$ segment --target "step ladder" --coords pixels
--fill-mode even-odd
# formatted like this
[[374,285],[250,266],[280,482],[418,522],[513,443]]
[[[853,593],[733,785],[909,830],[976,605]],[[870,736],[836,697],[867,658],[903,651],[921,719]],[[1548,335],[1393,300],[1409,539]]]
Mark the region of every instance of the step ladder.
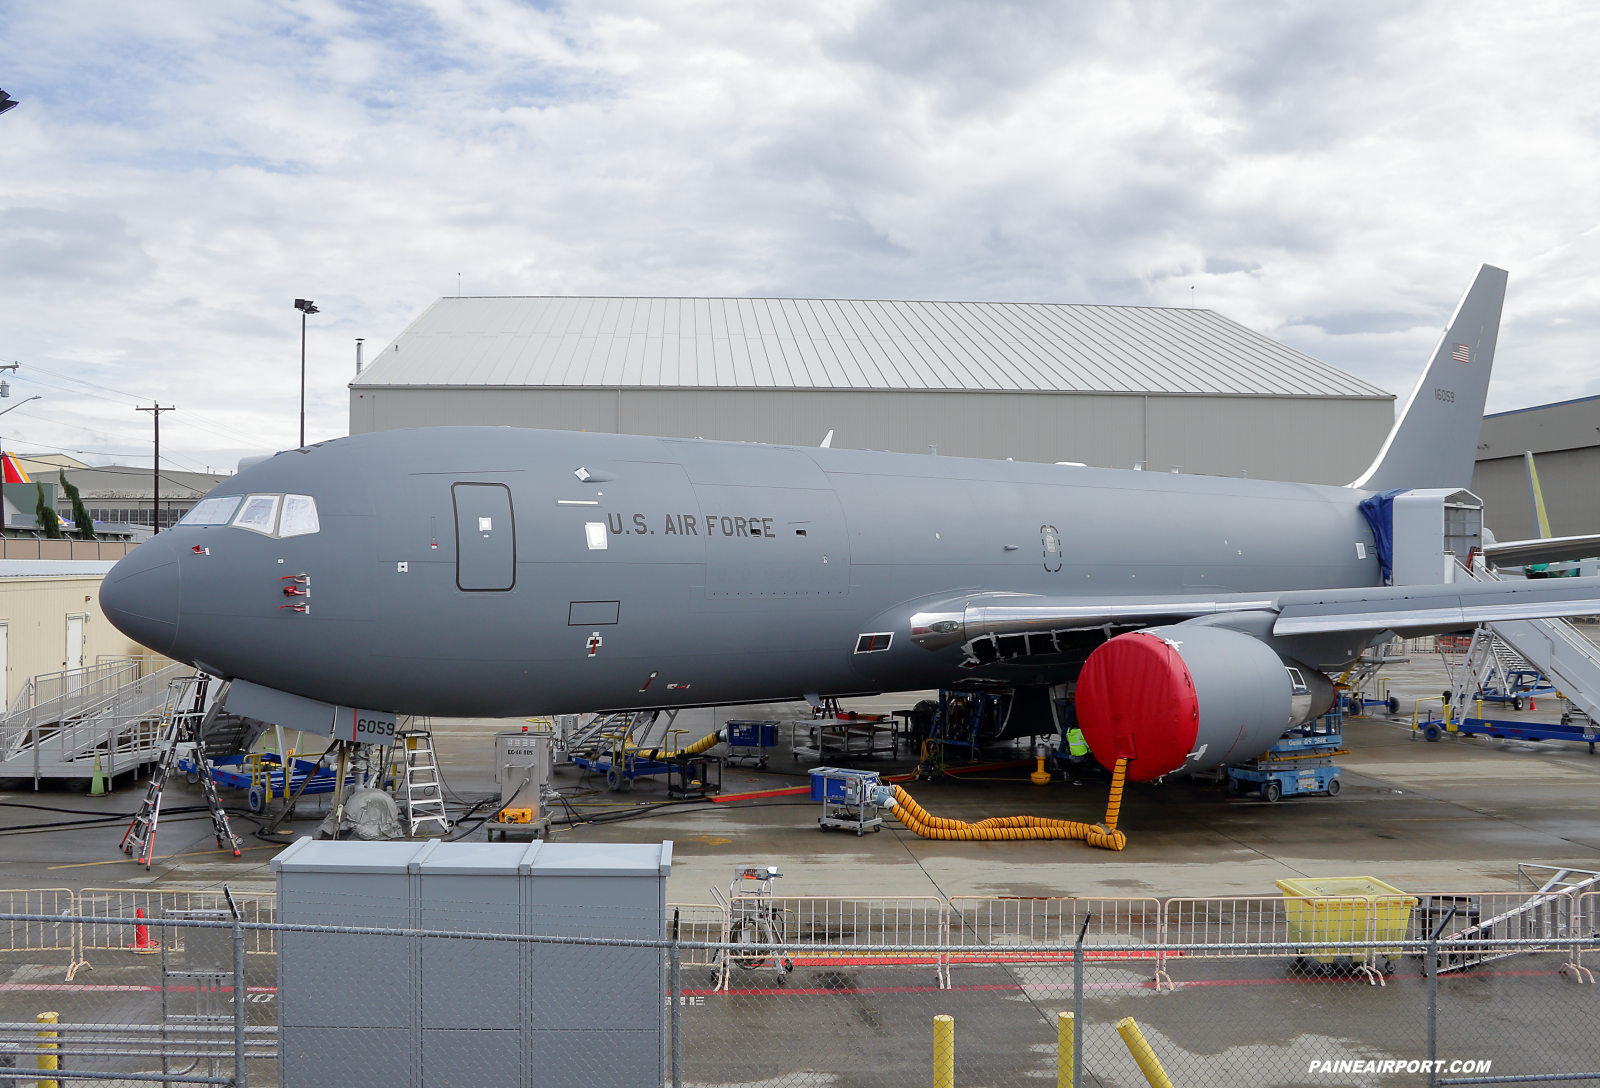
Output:
[[445,810],[442,783],[440,779],[430,730],[414,730],[397,732],[396,754],[401,757],[396,787],[404,786],[401,802],[409,836],[415,836],[423,824],[438,823],[441,833],[447,833],[452,827]]
[[220,695],[206,710],[206,697],[212,678],[199,673],[172,681],[160,729],[160,755],[153,769],[145,796],[126,830],[120,846],[124,853],[134,857],[147,871],[151,868],[163,794],[168,780],[177,769],[182,745],[193,744],[207,808],[212,820],[218,848],[230,848],[235,857],[242,856],[241,842],[232,831],[226,810],[222,804],[209,762],[205,759],[201,739],[209,722],[218,713],[223,701]]

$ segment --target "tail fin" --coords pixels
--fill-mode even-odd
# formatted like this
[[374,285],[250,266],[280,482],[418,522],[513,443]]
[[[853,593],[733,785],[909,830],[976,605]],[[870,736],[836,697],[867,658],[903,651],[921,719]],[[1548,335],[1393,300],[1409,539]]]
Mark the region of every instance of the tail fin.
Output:
[[1351,487],[1379,491],[1401,488],[1465,488],[1471,483],[1508,275],[1504,270],[1484,264],[1462,298],[1449,325],[1372,466]]
[[1534,454],[1529,451],[1525,453],[1525,464],[1529,480],[1533,532],[1538,539],[1549,539],[1552,535],[1534,459]]

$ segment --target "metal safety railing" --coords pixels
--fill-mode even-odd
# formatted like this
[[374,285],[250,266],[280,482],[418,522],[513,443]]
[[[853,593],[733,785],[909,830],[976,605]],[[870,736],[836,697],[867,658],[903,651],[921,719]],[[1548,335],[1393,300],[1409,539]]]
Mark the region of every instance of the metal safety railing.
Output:
[[0,765],[9,765],[7,774],[24,769],[37,780],[43,775],[88,776],[97,757],[101,772],[108,775],[133,770],[154,760],[159,748],[160,719],[169,680],[193,670],[179,662],[153,667],[157,659],[123,658],[29,678],[0,720]]
[[[711,995],[681,971],[686,963],[749,954],[743,942],[684,939],[685,905],[677,905],[677,933],[647,940],[402,927],[354,927],[161,917],[149,925],[166,947],[201,947],[201,940],[183,941],[182,934],[197,926],[211,929],[215,947],[231,951],[227,964],[212,972],[217,978],[217,1016],[203,1025],[175,1021],[115,1023],[103,1011],[116,1008],[129,1016],[167,1016],[150,1000],[134,1011],[127,993],[155,989],[132,980],[113,986],[54,987],[57,999],[70,991],[79,1002],[77,1019],[70,1021],[53,1012],[34,1022],[13,1015],[0,1022],[0,1044],[14,1045],[11,1055],[41,1064],[24,1072],[18,1064],[0,1065],[0,1083],[40,1080],[227,1084],[247,1088],[252,1075],[258,1084],[284,1076],[284,1083],[333,1083],[290,1076],[281,1065],[273,1069],[251,1063],[288,1062],[323,1024],[284,1016],[276,1007],[268,1012],[281,1026],[251,1023],[251,1003],[238,997],[256,992],[247,985],[246,943],[254,933],[275,935],[289,933],[392,940],[390,945],[372,945],[377,956],[413,957],[420,941],[445,942],[445,953],[422,961],[440,965],[457,959],[474,943],[502,948],[490,958],[516,958],[512,947],[568,946],[573,949],[649,949],[636,980],[654,1000],[639,1003],[639,1019],[624,1023],[625,1030],[654,1029],[653,1018],[665,1011],[658,1083],[734,1083],[724,1072],[731,1060],[768,1062],[770,1072],[737,1083],[780,1083],[800,1072],[833,1079],[835,1067],[863,1071],[870,1060],[883,1080],[858,1078],[859,1083],[904,1083],[922,1079],[921,1066],[907,1064],[909,1045],[925,1046],[921,1028],[908,1026],[925,1024],[924,1013],[956,1011],[957,1020],[1010,1031],[1006,1044],[1030,1054],[1045,1046],[1036,1030],[1012,1032],[1014,1023],[1036,1024],[1043,1013],[1051,1027],[1070,1018],[1059,1034],[1060,1050],[1049,1052],[1050,1074],[1069,1062],[1080,1085],[1089,1059],[1115,1083],[1132,1083],[1104,1048],[1112,1019],[1126,1010],[1108,1008],[1105,1000],[1151,984],[1106,983],[1105,962],[1157,955],[1168,962],[1209,960],[1212,968],[1227,967],[1215,961],[1244,956],[1259,961],[1291,961],[1281,978],[1262,978],[1258,968],[1241,975],[1215,973],[1194,983],[1193,998],[1149,1004],[1139,1018],[1147,1025],[1139,1041],[1146,1051],[1163,1050],[1169,1059],[1186,1064],[1190,1077],[1176,1076],[1178,1083],[1281,1083],[1305,1070],[1305,1049],[1267,1047],[1262,1041],[1281,1036],[1281,1022],[1270,1022],[1253,1035],[1224,997],[1236,984],[1294,986],[1297,993],[1285,1001],[1317,1002],[1320,1029],[1334,1034],[1352,1025],[1372,1033],[1378,1048],[1403,1035],[1401,1051],[1376,1050],[1409,1056],[1412,1070],[1426,1062],[1429,1084],[1516,1082],[1597,1078],[1587,1059],[1597,1052],[1590,1040],[1592,1001],[1564,986],[1540,991],[1553,995],[1538,1011],[1562,1017],[1554,1027],[1581,1044],[1555,1056],[1557,1072],[1545,1072],[1525,1048],[1489,1051],[1500,1074],[1499,1055],[1506,1052],[1527,1065],[1526,1074],[1481,1079],[1440,1077],[1440,1052],[1451,1053],[1461,1032],[1450,1022],[1460,1018],[1479,1040],[1492,1029],[1493,1017],[1475,1003],[1468,1018],[1460,1014],[1462,1000],[1488,1001],[1505,980],[1487,972],[1483,989],[1439,985],[1448,940],[1481,956],[1547,952],[1573,963],[1600,941],[1592,931],[1572,932],[1575,919],[1587,923],[1600,908],[1600,894],[1558,892],[1537,903],[1532,896],[1490,902],[1488,907],[1527,908],[1530,915],[1569,930],[1561,936],[1491,937],[1480,921],[1457,929],[1456,904],[1423,903],[1424,896],[1375,897],[1366,901],[1370,918],[1374,907],[1405,905],[1412,926],[1425,906],[1442,906],[1445,912],[1422,938],[1406,933],[1363,939],[1344,939],[1312,918],[1311,928],[1286,941],[1246,939],[1175,941],[1158,929],[1158,940],[1148,940],[1152,904],[1163,926],[1170,917],[1187,917],[1219,931],[1228,912],[1191,909],[1205,900],[1100,899],[1109,920],[1105,929],[1094,931],[1093,899],[969,897],[915,897],[946,903],[947,919],[959,915],[970,923],[968,940],[985,931],[996,940],[989,945],[968,944],[959,951],[972,962],[957,965],[974,974],[953,998],[913,978],[918,965],[951,953],[952,926],[932,943],[857,942],[849,938],[885,924],[874,920],[865,931],[832,924],[812,930],[809,941],[786,937],[766,950],[774,957],[806,957],[824,965],[831,956],[901,974],[810,985],[793,996],[807,1002],[847,1001],[858,1008],[851,1020],[871,1020],[858,1039],[870,1039],[872,1050],[851,1050],[843,1020],[812,1020],[834,1028],[809,1034],[795,1028],[796,1001],[774,1001],[780,992],[771,987]],[[1423,969],[1405,978],[1407,989],[1372,1003],[1340,1005],[1339,999],[1365,989],[1320,979],[1308,990],[1303,967],[1307,940],[1323,942],[1315,950],[1354,963],[1372,963],[1382,956],[1415,958]],[[312,1040],[322,1055],[362,1044],[356,1063],[378,1064],[406,1033],[360,1028],[335,1040]],[[532,1064],[554,1061],[554,1049],[523,1050],[512,1065],[494,1068],[505,1076],[473,1075],[472,1083],[512,1083],[527,1083]],[[6,932],[24,932],[29,925],[54,925],[58,915],[33,911],[0,912]],[[1263,921],[1262,900],[1219,900],[1209,902],[1240,904],[1231,916],[1252,919],[1253,933],[1269,933],[1276,922]],[[140,923],[136,916],[84,915],[76,920],[84,926],[120,929],[131,937]],[[1255,1050],[1252,1060],[1277,1064],[1239,1066],[1238,1047],[1226,1051],[1215,1044],[1215,1033],[1225,1030]],[[1332,924],[1361,926],[1345,906],[1353,896],[1311,900],[1330,907],[1325,917]],[[327,982],[326,1001],[344,1001],[346,978],[323,978],[301,975],[302,990]],[[1010,1082],[995,1066],[967,1065],[961,1083]],[[1173,1024],[1193,1033],[1205,1028],[1206,1046],[1186,1050],[1173,1041]],[[596,1034],[596,1064],[590,1067],[590,1082],[604,1083],[606,1036]],[[981,1061],[994,1059],[999,1048],[989,1039],[961,1042]],[[729,1033],[765,1032],[760,1047],[728,1046]],[[1515,974],[1552,978],[1558,974],[1552,959]],[[148,1071],[157,1061],[188,1061],[185,1071]],[[701,905],[693,925],[703,926],[722,909]],[[570,998],[570,992],[548,995],[546,1014]],[[1209,1020],[1192,1015],[1208,1000],[1219,1010]],[[1407,1032],[1387,1032],[1387,1025],[1409,1014]],[[1169,1018],[1166,1033],[1154,1026],[1158,1004]],[[940,1043],[949,1051],[958,1037],[952,1025]],[[1085,965],[1096,960],[1100,977],[1085,977]],[[91,888],[79,905],[102,902]],[[1530,1016],[1519,1016],[1515,1028],[1525,1034]],[[451,1069],[449,1083],[461,1083],[460,1069]],[[1037,960],[1018,961],[1018,953],[1036,953]],[[1293,935],[1295,920],[1286,913],[1285,928]],[[473,987],[457,973],[451,985]],[[1025,1077],[1044,1072],[1036,1067],[1023,1067]],[[692,1000],[692,1021],[680,1011]],[[824,907],[820,917],[837,917],[837,912]],[[1516,1000],[1526,1001],[1530,989],[1524,986]],[[1067,932],[1069,919],[1078,922],[1076,932]],[[1322,1052],[1312,1052],[1316,1065],[1324,1060]],[[1120,1033],[1128,1022],[1126,1017],[1115,1024]],[[198,1071],[200,1061],[208,1062],[209,1072]],[[1118,928],[1135,935],[1118,938]],[[986,977],[978,971],[1000,968]],[[1086,993],[1095,1007],[1085,1008]]]
[[[728,901],[722,941],[736,945],[764,946],[782,944],[792,951],[783,961],[783,966],[861,966],[870,960],[839,951],[875,945],[912,945],[942,949],[948,946],[948,903],[938,896],[849,897],[734,895]],[[909,953],[886,953],[895,964],[926,963],[933,966],[940,986],[948,986],[948,963],[943,953],[916,955]],[[768,957],[730,955],[722,956],[720,989],[732,985],[733,968],[759,969]]]
[[63,888],[44,888],[40,889],[0,889],[0,913],[51,916],[51,921],[7,921],[0,924],[0,951],[64,953],[68,958],[64,968],[68,981],[72,978],[79,960],[79,945],[81,926],[77,921],[79,900],[72,890]]
[[[1478,955],[1485,941],[1514,941],[1519,951],[1576,939],[1574,963],[1600,958],[1600,891],[1410,892],[1394,896],[1120,897],[888,896],[733,896],[725,904],[668,903],[665,930],[685,943],[687,966],[723,967],[721,959],[699,959],[689,943],[784,947],[800,951],[797,963],[845,963],[840,950],[871,948],[895,964],[906,966],[917,956],[883,949],[939,950],[938,956],[921,956],[947,985],[949,965],[980,952],[991,963],[997,948],[1011,949],[1020,962],[1037,951],[1071,944],[1082,933],[1091,960],[1116,945],[1119,958],[1151,960],[1159,979],[1170,964],[1158,945],[1188,945],[1187,958],[1249,957],[1262,944],[1294,945],[1310,959],[1328,963],[1324,946],[1356,940],[1381,955],[1405,941],[1423,940],[1440,925],[1441,970],[1447,973],[1490,961]],[[139,950],[128,939],[126,925],[189,912],[229,910],[229,893],[219,888],[148,887],[0,889],[0,914],[49,916],[44,920],[0,923],[0,952],[60,952],[69,981],[92,952]],[[276,892],[233,891],[231,897],[243,921],[251,923],[246,949],[249,955],[275,954]]]
[[[738,955],[746,950],[739,943],[661,938],[647,940],[390,927],[353,927],[168,919],[157,920],[163,940],[176,945],[175,929],[206,925],[232,946],[232,967],[219,973],[229,998],[224,1016],[206,1025],[114,1023],[93,1016],[70,1024],[51,1012],[49,1021],[8,1020],[0,1023],[0,1042],[11,1042],[40,1066],[25,1073],[13,1063],[0,1080],[114,1081],[225,1084],[248,1088],[251,1063],[283,1061],[287,1047],[279,1044],[280,1032],[300,1031],[299,1046],[309,1038],[306,1025],[287,1019],[281,1027],[249,1023],[248,1002],[237,999],[245,988],[245,937],[251,930],[395,939],[395,955],[409,955],[418,939],[460,945],[483,942],[514,946],[570,946],[578,948],[626,948],[655,950],[639,977],[641,986],[665,989],[667,1021],[659,1055],[662,1083],[685,1084],[685,1019],[679,1011],[690,993],[698,1005],[706,994],[697,986],[686,986],[681,967],[689,956],[700,953]],[[1088,1046],[1101,1046],[1093,1055],[1101,1071],[1112,1065],[1096,1034],[1103,1037],[1111,1016],[1102,1008],[1085,1017],[1085,991],[1104,997],[1105,982],[1085,979],[1084,969],[1090,953],[1082,923],[1077,937],[1069,942],[1041,943],[1028,947],[1066,969],[1032,967],[1021,973],[1009,957],[1013,946],[990,946],[998,955],[980,957],[974,947],[974,966],[1010,968],[1010,980],[963,988],[958,1016],[975,1016],[984,1008],[1011,1010],[1030,1022],[1039,1015],[1035,999],[1042,998],[1050,1005],[1051,1020],[1071,1018],[1078,1030],[1061,1030],[1061,1051],[1050,1055],[1051,1064],[1072,1062],[1075,1083],[1085,1083],[1076,1071],[1087,1070],[1085,1057]],[[1482,1079],[1441,1077],[1440,1011],[1448,1012],[1461,993],[1442,994],[1439,984],[1442,927],[1423,939],[1329,940],[1324,950],[1354,962],[1369,962],[1385,952],[1417,958],[1424,969],[1409,980],[1412,1016],[1426,1016],[1426,1039],[1410,1036],[1412,1068],[1426,1062],[1429,1084],[1517,1082],[1595,1078],[1596,1072],[1530,1072]],[[722,1022],[697,1022],[691,1041],[700,1043],[693,1061],[715,1064],[730,1052],[721,1030],[730,1024],[741,1030],[764,1030],[786,1010],[771,1001],[774,991],[728,993],[720,997]],[[1147,942],[1124,939],[1095,946],[1102,956],[1136,956],[1151,952],[1199,960],[1247,954],[1257,960],[1300,960],[1302,948],[1298,941]],[[947,944],[855,944],[822,939],[809,944],[787,940],[772,949],[778,955],[870,956],[874,965],[903,970],[919,954],[938,954]],[[891,996],[932,993],[927,987],[900,984],[866,990],[852,983],[835,989],[824,986],[801,991],[808,1000],[827,1000],[835,992],[854,1002],[861,993],[873,994],[873,1037],[890,1041],[884,1068],[905,1074],[904,1035],[892,1036],[893,1025],[881,1016],[881,1008]],[[1594,942],[1592,937],[1572,936],[1536,940],[1467,936],[1462,939],[1481,952],[1552,952],[1575,959],[1579,949]],[[1241,1083],[1240,1069],[1227,1063],[1238,1060],[1209,1047],[1203,1052],[1186,1053],[1160,1032],[1150,1031],[1138,1039],[1145,1049],[1163,1048],[1196,1071],[1233,1074],[1227,1082]],[[791,1030],[782,1039],[801,1037],[812,1049],[792,1052],[787,1064],[806,1063],[806,1072],[841,1062],[860,1061],[859,1055],[834,1056],[839,1045],[832,1036],[804,1039]],[[210,1061],[211,1073],[199,1073],[193,1063],[183,1072],[148,1072],[105,1068],[107,1063],[150,1065],[154,1058]],[[345,1040],[361,1040],[371,1048],[360,1057],[372,1061],[394,1041],[375,1037],[374,1031],[362,1029]],[[0,911],[0,921],[11,923],[54,923],[53,915]],[[85,915],[83,924],[132,927],[135,919]],[[1276,1055],[1278,1072],[1305,1069],[1301,1054]],[[1559,1006],[1576,1025],[1590,1007],[1587,1001]],[[1373,1008],[1383,1023],[1392,1020],[1400,1009],[1387,999]],[[1569,1068],[1585,1061],[1585,1052],[1561,1056]],[[550,1055],[519,1058],[526,1073],[528,1062],[548,1061]],[[1046,911],[1047,925],[1064,916],[1063,910]],[[942,1035],[946,1050],[955,1044],[953,1030]],[[1130,1022],[1125,1018],[1115,1025],[1119,1033]],[[1002,915],[1005,921],[1021,919],[1019,914]],[[1201,981],[1199,994],[1213,992]],[[654,964],[670,964],[664,975]],[[325,1039],[319,1043],[325,1053],[331,1046]],[[1072,1013],[1059,1007],[1070,1000]],[[1299,1067],[1292,1070],[1282,1064],[1286,1060]],[[1030,998],[1018,1003],[1015,994]]]
[[[668,903],[666,911],[666,937],[675,937],[681,941],[712,942],[726,939],[727,915],[723,908],[716,904]],[[717,956],[703,950],[695,949],[687,952],[682,962],[684,966],[707,967],[718,966]]]

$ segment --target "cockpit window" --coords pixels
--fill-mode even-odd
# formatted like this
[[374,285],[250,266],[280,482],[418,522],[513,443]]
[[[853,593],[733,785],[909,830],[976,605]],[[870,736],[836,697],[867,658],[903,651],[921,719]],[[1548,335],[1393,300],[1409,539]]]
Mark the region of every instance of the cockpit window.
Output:
[[203,526],[228,524],[241,500],[241,496],[227,496],[202,499],[180,521],[180,525],[199,525]]
[[276,529],[278,510],[282,497],[278,495],[250,495],[245,500],[238,514],[231,525],[268,535],[272,535]]
[[317,533],[320,527],[315,500],[312,496],[290,494],[285,496],[279,532],[280,537],[289,537]]

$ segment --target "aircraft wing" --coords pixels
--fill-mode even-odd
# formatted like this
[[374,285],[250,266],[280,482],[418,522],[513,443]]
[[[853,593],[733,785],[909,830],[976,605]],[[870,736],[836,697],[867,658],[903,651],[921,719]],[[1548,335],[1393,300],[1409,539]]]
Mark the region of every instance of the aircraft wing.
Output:
[[1600,556],[1600,534],[1500,542],[1485,546],[1482,553],[1498,566],[1517,566],[1530,564],[1577,560]]
[[1600,577],[1524,581],[1293,591],[1269,593],[1133,598],[1061,598],[1027,594],[978,593],[929,605],[911,615],[911,641],[930,650],[980,640],[1026,637],[1029,641],[1017,653],[1055,653],[1056,635],[1108,626],[1150,626],[1227,613],[1276,612],[1272,633],[1280,636],[1345,631],[1407,630],[1419,634],[1458,630],[1491,621],[1600,614]]
[[1341,631],[1408,630],[1421,634],[1457,630],[1486,622],[1600,614],[1600,577],[1518,581],[1290,592],[1277,595],[1278,617],[1272,629],[1277,636]]

